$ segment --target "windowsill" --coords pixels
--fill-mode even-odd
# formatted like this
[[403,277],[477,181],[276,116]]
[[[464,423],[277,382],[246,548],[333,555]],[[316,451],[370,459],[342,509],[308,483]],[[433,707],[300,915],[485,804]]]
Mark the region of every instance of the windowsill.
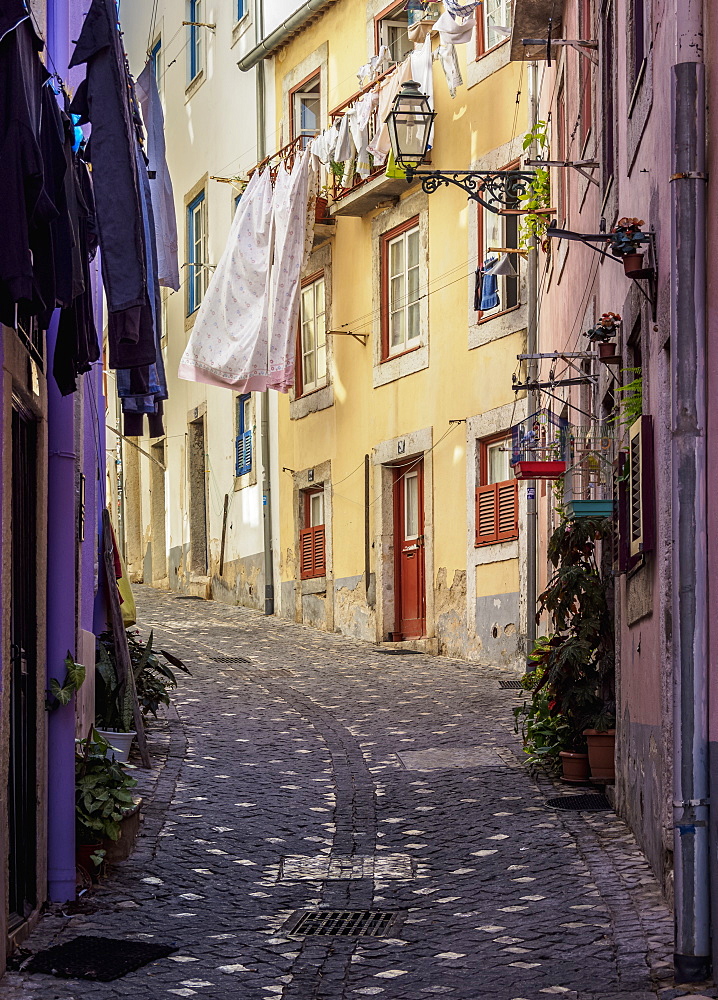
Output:
[[248,472],[239,476],[235,475],[234,480],[234,492],[256,485],[257,481],[257,473],[256,464],[253,462],[252,466]]
[[474,543],[474,548],[479,549],[488,547],[494,545],[498,545],[509,542],[518,541],[518,532],[516,534],[506,538],[496,539],[489,541]]
[[412,347],[409,347],[400,352],[383,356],[381,362],[382,364],[393,361],[412,353],[420,349],[422,345],[419,343]]
[[312,413],[326,409],[334,405],[334,391],[332,383],[307,393],[290,400],[290,420],[296,420],[301,419]]
[[232,38],[230,47],[234,47],[238,40],[246,33],[252,22],[249,10],[237,21],[236,21],[232,29]]
[[373,387],[377,388],[429,367],[429,348],[427,344],[382,361],[373,368]]
[[185,91],[185,102],[191,99],[204,81],[204,71],[202,68],[188,84]]
[[518,302],[513,306],[495,313],[491,313],[490,315],[485,315],[479,311],[477,314],[476,325],[481,325],[520,309],[522,303]]
[[503,338],[518,333],[526,328],[527,320],[527,312],[525,303],[519,303],[518,305],[493,315],[477,320],[473,319],[477,314],[472,312],[469,319],[468,349],[475,349]]
[[500,41],[490,48],[479,53],[477,52],[476,61],[479,61],[490,55],[499,49],[504,45],[510,42],[510,35],[501,41]]

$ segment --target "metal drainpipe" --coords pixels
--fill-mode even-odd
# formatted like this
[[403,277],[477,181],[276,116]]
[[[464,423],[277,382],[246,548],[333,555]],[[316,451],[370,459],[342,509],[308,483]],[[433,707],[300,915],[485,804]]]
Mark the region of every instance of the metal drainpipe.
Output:
[[[48,377],[47,607],[46,614],[47,681],[54,677],[62,684],[66,675],[64,661],[67,651],[76,656],[76,568],[77,550],[76,483],[77,461],[74,427],[75,396],[62,397],[53,379]],[[62,902],[75,899],[75,830],[74,771],[75,697],[68,704],[48,713],[47,798],[48,820],[48,896],[51,901]],[[48,47],[58,71],[66,78],[70,37],[68,0],[47,0],[47,33]],[[47,357],[52,357],[57,336],[59,313],[56,309],[47,334]]]
[[[275,605],[274,584],[271,479],[271,464],[269,397],[269,390],[265,390],[261,395],[261,444],[263,487],[263,522],[265,587],[264,614],[268,616],[274,614]],[[255,87],[256,91],[257,147],[257,163],[266,156],[265,134],[266,130],[265,84],[264,61],[260,60],[256,65]],[[263,0],[256,0],[257,35],[260,43],[264,35],[264,13]]]
[[[527,617],[526,655],[532,650],[536,635],[537,573],[537,551],[538,517],[536,494],[536,480],[527,482],[526,564],[527,568],[526,589]],[[532,237],[529,242],[529,251],[527,265],[528,306],[527,329],[527,354],[537,354],[538,337],[537,318],[538,290],[538,259],[536,238]],[[532,130],[538,121],[538,100],[537,63],[533,60],[529,65],[528,79],[529,95],[529,125]],[[529,359],[527,367],[527,376],[529,381],[535,380],[537,375],[537,362]],[[528,416],[534,411],[536,405],[535,392],[528,392]],[[535,142],[530,149],[531,158],[536,158]]]
[[706,421],[706,290],[705,71],[703,61],[703,21],[701,0],[676,0],[676,62],[672,69],[672,121],[673,155],[671,189],[672,254],[671,309],[672,497],[672,629],[672,651],[674,694],[673,785],[675,911],[675,981],[696,982],[707,979],[710,971],[709,859],[708,668]]

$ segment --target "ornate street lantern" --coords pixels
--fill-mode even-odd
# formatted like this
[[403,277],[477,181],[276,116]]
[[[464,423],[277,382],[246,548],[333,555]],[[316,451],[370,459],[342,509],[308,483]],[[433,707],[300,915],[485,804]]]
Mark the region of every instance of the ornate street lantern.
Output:
[[386,120],[395,161],[399,166],[415,168],[424,161],[428,150],[432,126],[437,113],[431,110],[427,96],[421,93],[419,84],[414,81],[406,81],[396,97]]

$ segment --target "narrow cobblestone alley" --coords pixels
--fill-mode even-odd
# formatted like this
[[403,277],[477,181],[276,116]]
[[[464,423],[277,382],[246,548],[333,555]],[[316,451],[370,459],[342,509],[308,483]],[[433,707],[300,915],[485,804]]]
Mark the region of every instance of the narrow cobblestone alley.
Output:
[[[176,953],[110,984],[80,983],[15,972],[8,977],[8,995],[30,1000],[135,997],[139,1000],[199,996],[207,1000],[274,998],[285,1000],[416,1000],[434,995],[460,1000],[534,1000],[543,996],[669,1000],[686,992],[670,986],[671,918],[636,844],[613,813],[558,814],[544,803],[557,788],[544,779],[536,783],[523,765],[510,714],[518,693],[500,688],[501,671],[424,655],[388,655],[370,646],[235,607],[186,599],[142,587],[137,590],[140,622],[155,631],[156,645],[184,658],[193,676],[181,678],[170,720],[170,747],[135,855],[117,867],[76,916],[46,916],[26,946],[33,950],[85,933],[175,943]],[[386,937],[293,936],[286,923],[301,909],[387,910],[399,915]]]

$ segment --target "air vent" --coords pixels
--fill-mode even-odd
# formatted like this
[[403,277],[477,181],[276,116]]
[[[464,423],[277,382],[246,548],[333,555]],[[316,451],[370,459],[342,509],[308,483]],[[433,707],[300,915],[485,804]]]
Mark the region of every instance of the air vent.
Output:
[[294,913],[284,928],[286,933],[299,936],[383,937],[387,936],[396,926],[400,914],[396,911],[346,910],[318,911],[301,910]]
[[522,684],[520,680],[500,680],[499,685],[501,689],[522,690]]
[[587,794],[558,796],[547,800],[547,805],[551,808],[568,811],[601,811],[610,810],[611,806],[605,795],[597,793],[593,794],[589,793]]

